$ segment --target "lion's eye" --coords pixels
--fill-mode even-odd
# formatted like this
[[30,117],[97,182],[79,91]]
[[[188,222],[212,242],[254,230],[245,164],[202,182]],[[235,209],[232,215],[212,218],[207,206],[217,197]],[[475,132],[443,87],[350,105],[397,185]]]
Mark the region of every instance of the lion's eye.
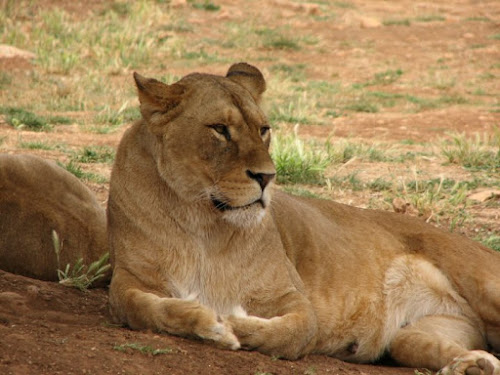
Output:
[[270,127],[268,126],[264,126],[260,128],[260,135],[263,137],[269,133],[270,129]]
[[231,136],[229,130],[227,126],[222,124],[216,124],[212,125],[207,126],[212,129],[217,133],[224,136],[227,141],[231,140]]

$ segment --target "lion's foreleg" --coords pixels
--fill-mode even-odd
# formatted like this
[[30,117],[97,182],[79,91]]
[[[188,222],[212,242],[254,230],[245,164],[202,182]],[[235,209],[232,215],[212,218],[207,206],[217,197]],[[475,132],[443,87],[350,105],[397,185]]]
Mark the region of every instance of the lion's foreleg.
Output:
[[[297,300],[287,304],[287,310],[285,313],[281,307],[277,316],[267,319],[254,316],[229,316],[226,319],[230,324],[243,349],[256,350],[262,353],[282,358],[291,359],[296,359],[313,350],[315,343],[315,337],[317,330],[317,324],[315,315],[310,305],[301,294],[296,293]],[[289,295],[287,299],[294,298]]]
[[110,307],[111,313],[115,320],[128,325],[134,329],[151,329],[165,332],[176,335],[187,336],[195,336],[207,341],[213,342],[218,346],[234,350],[240,347],[238,340],[227,323],[218,321],[217,317],[214,311],[196,301],[177,298],[164,297],[147,290],[125,271],[116,269],[110,287]]

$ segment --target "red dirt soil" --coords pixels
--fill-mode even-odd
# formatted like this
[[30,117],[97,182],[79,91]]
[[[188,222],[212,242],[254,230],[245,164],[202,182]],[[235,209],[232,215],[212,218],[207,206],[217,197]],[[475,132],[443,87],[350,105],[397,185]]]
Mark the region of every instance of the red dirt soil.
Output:
[[[7,375],[44,374],[168,374],[176,375],[193,374],[219,375],[224,374],[368,374],[372,375],[393,374],[412,374],[415,370],[392,367],[350,364],[325,356],[311,355],[297,361],[280,360],[255,352],[221,350],[201,342],[158,333],[134,331],[110,324],[107,308],[107,291],[103,289],[94,289],[84,292],[54,283],[35,280],[0,271],[0,373]],[[119,346],[132,344],[158,349],[169,349],[169,353],[152,355],[130,348],[121,351]]]

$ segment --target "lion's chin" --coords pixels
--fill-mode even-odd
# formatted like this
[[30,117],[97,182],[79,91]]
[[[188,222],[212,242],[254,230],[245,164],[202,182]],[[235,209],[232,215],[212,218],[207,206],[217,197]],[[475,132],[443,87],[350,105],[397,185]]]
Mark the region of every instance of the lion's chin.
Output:
[[265,216],[267,211],[262,205],[258,204],[252,204],[252,205],[230,210],[223,211],[222,217],[225,221],[237,227],[243,228],[247,228],[254,227],[260,224]]
[[211,195],[211,201],[213,206],[220,214],[223,220],[237,227],[244,228],[254,227],[260,224],[265,216],[267,211],[267,208],[270,202],[270,194],[266,191],[261,197],[248,204],[237,206],[230,205],[230,204]]

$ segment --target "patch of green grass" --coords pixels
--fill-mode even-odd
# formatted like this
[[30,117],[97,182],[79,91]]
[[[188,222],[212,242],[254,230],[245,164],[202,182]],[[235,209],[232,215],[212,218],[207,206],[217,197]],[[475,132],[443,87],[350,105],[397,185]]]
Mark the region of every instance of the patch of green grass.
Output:
[[72,159],[69,163],[65,164],[58,162],[58,165],[65,169],[72,174],[78,178],[85,181],[89,181],[99,183],[103,183],[108,182],[106,178],[100,175],[94,173],[86,172],[75,162]]
[[[189,24],[189,22],[185,19],[181,17],[177,18],[170,23],[162,26],[160,30],[168,31],[172,31],[180,33],[184,33],[191,32],[194,30],[193,26]],[[170,37],[168,36],[167,35],[165,40],[166,40]]]
[[470,92],[472,95],[479,96],[494,96],[491,94],[487,93],[484,89],[480,88],[477,88]]
[[500,40],[500,33],[496,34],[494,34],[489,36],[488,38],[491,39],[496,40]]
[[489,22],[493,21],[489,18],[484,16],[474,16],[472,17],[468,17],[464,20],[466,21],[473,22]]
[[284,186],[283,189],[286,193],[288,193],[292,195],[300,196],[309,198],[324,199],[322,196],[312,192],[309,190],[302,188],[294,186]]
[[495,75],[489,72],[486,72],[481,74],[477,77],[483,80],[487,81],[495,79],[496,77]]
[[377,105],[368,101],[364,100],[359,100],[354,102],[347,104],[343,107],[343,109],[352,111],[357,112],[371,113],[375,113],[379,112],[379,109]]
[[342,1],[335,1],[334,0],[333,5],[339,8],[348,9],[352,9],[356,8],[356,6],[350,2]]
[[275,64],[270,67],[270,71],[276,74],[282,74],[290,78],[292,82],[298,82],[302,81],[306,79],[305,72],[306,64]]
[[49,144],[49,143],[41,141],[27,142],[22,141],[18,142],[18,147],[25,149],[40,150],[51,150],[55,149],[55,146]]
[[125,16],[129,15],[132,9],[131,4],[126,2],[119,2],[115,1],[110,4],[110,7],[108,11],[116,12],[115,13],[120,16]]
[[226,62],[226,60],[220,57],[219,56],[218,54],[214,53],[214,54],[206,52],[202,47],[201,49],[194,51],[186,51],[181,54],[181,58],[183,59],[190,60],[195,60],[198,62],[206,64],[210,63],[221,62]]
[[415,140],[411,139],[402,139],[404,140],[400,140],[399,143],[403,145],[415,145],[417,142]]
[[467,204],[467,194],[469,190],[467,183],[459,182],[444,178],[439,179],[423,180],[415,179],[406,183],[402,182],[397,195],[403,198],[407,201],[418,211],[419,215],[426,217],[428,221],[433,220],[439,223],[441,219],[448,219],[450,226],[450,231],[462,226],[466,220],[470,219],[470,216],[466,210]]
[[260,28],[255,31],[262,39],[262,47],[271,49],[286,50],[300,50],[299,38],[290,36],[282,30],[278,30],[267,28]]
[[468,102],[467,99],[459,95],[444,95],[440,97],[436,98],[424,98],[411,95],[405,95],[405,99],[412,104],[417,112],[422,110],[433,109],[441,107],[445,105],[450,105],[465,104]]
[[386,85],[391,84],[395,82],[400,78],[403,73],[402,69],[398,69],[394,70],[390,69],[383,72],[376,73],[372,82],[373,85]]
[[137,343],[127,343],[113,346],[114,350],[122,352],[126,352],[130,349],[135,350],[141,353],[141,354],[155,356],[165,354],[169,354],[173,352],[172,348],[167,348],[155,349],[149,345],[144,345]]
[[328,140],[324,148],[333,164],[343,164],[348,162],[353,159],[358,159],[371,162],[376,162],[385,161],[388,159],[380,145],[372,144],[366,144],[358,142],[353,142],[342,139],[335,142]]
[[202,2],[195,2],[192,0],[188,0],[192,7],[196,9],[199,9],[207,11],[218,11],[220,10],[220,6],[213,3],[213,2],[206,0]]
[[318,123],[320,121],[316,114],[317,111],[315,105],[316,103],[308,97],[307,92],[300,96],[294,96],[287,98],[281,102],[275,101],[268,112],[268,116],[271,123],[278,123],[283,122],[293,124],[305,124]]
[[26,129],[34,131],[47,131],[51,129],[51,127],[45,118],[34,113],[21,108],[13,107],[0,107],[0,113],[6,115],[6,122],[10,125],[16,128],[21,129]]
[[325,94],[336,94],[341,92],[341,87],[340,83],[333,83],[328,81],[324,81],[312,80],[311,81],[307,81],[305,88],[305,90],[310,91],[314,91],[322,95]]
[[430,14],[432,15],[422,15],[415,18],[415,21],[420,22],[428,22],[445,21],[446,19],[446,18],[440,15],[436,15]]
[[470,202],[467,198],[471,190],[487,186],[498,186],[498,180],[494,178],[476,178],[460,181],[443,177],[427,179],[420,177],[421,172],[412,167],[414,178],[401,176],[386,178],[380,177],[372,181],[364,182],[364,187],[376,192],[381,199],[370,199],[370,208],[387,209],[392,206],[393,202],[397,198],[407,203],[410,214],[417,214],[423,217],[429,222],[447,225],[449,230],[453,231],[463,226],[473,218],[469,210]]
[[457,134],[452,136],[450,141],[443,142],[441,151],[449,163],[462,165],[467,168],[474,169],[500,170],[500,128],[497,128],[493,135],[485,134],[481,137],[478,133],[475,137],[469,137],[464,134]]
[[368,183],[367,182],[367,187],[371,190],[376,192],[387,191],[391,190],[393,187],[393,182],[388,181],[381,177],[378,177],[377,179]]
[[274,37],[267,40],[263,43],[264,47],[275,49],[284,50],[297,50],[301,49],[297,41],[291,38],[284,36],[280,36]]
[[53,245],[56,255],[58,266],[57,274],[58,274],[59,283],[65,286],[76,288],[82,291],[86,291],[90,287],[97,281],[106,275],[106,273],[110,270],[111,266],[109,263],[109,253],[103,254],[100,259],[92,263],[87,267],[83,262],[83,258],[78,259],[74,265],[67,264],[64,270],[59,269],[60,265],[60,254],[64,249],[64,242],[60,240],[58,233],[53,229],[52,234]]
[[0,88],[4,88],[12,83],[12,77],[9,73],[2,71],[0,71]]
[[365,83],[359,83],[353,84],[353,89],[361,89],[368,86],[381,85],[389,85],[395,82],[403,75],[403,71],[400,69],[388,69],[388,70],[381,72],[375,74],[373,78],[369,81]]
[[271,153],[273,159],[277,170],[277,183],[287,183],[298,184],[296,183],[311,184],[318,184],[323,182],[326,168],[330,165],[331,161],[330,156],[326,150],[313,142],[300,139],[295,132],[287,134],[277,134],[273,137]]
[[384,107],[393,107],[400,101],[405,98],[405,94],[391,93],[384,92],[378,91],[370,91],[365,93],[365,100],[371,100],[369,101],[375,100]]
[[72,158],[74,161],[84,163],[113,163],[115,156],[115,152],[113,148],[106,146],[89,146],[84,148],[75,154]]
[[381,23],[386,26],[410,26],[411,24],[411,23],[410,19],[406,19],[391,19],[385,20]]
[[492,249],[500,252],[500,236],[498,235],[492,235],[485,238],[480,239],[480,242],[484,245]]
[[336,175],[326,180],[326,183],[329,190],[342,189],[349,189],[353,191],[360,191],[364,189],[365,185],[358,176],[358,172],[354,172],[344,176],[338,176]]
[[46,119],[49,124],[70,124],[74,121],[73,120],[67,117],[63,116],[50,116],[46,118]]
[[95,123],[106,126],[95,127],[95,131],[102,134],[106,134],[115,131],[119,127],[124,124],[140,118],[140,113],[138,107],[128,107],[128,102],[126,102],[117,110],[113,110],[110,106],[106,105],[95,115],[94,119]]

